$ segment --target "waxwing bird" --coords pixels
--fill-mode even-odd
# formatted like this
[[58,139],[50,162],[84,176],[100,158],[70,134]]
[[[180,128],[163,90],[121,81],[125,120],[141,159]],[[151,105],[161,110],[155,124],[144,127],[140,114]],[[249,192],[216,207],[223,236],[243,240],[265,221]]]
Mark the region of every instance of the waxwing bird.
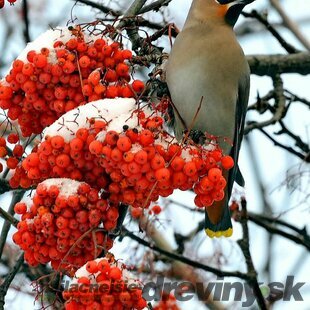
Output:
[[183,29],[177,37],[172,48],[166,68],[166,80],[172,100],[174,113],[173,125],[176,138],[181,140],[184,133],[190,130],[190,138],[199,143],[205,143],[199,137],[206,137],[206,133],[216,136],[219,144],[225,154],[230,154],[234,160],[234,168],[223,174],[227,182],[224,199],[206,208],[205,223],[205,231],[210,237],[228,236],[232,235],[232,226],[228,204],[235,179],[243,187],[244,182],[237,165],[238,157],[243,134],[245,116],[247,108],[250,84],[250,73],[247,61],[232,29],[245,5],[255,0],[241,0],[237,1],[227,0],[193,0],[192,4]]

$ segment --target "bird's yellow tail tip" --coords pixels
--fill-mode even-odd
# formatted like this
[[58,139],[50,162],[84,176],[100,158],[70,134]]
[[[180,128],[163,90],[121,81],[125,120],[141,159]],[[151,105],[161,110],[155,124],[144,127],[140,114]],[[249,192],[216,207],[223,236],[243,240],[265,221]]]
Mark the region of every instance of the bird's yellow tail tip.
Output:
[[228,230],[220,231],[212,231],[212,230],[208,228],[206,229],[205,230],[206,234],[211,238],[218,238],[223,236],[224,237],[228,237],[232,236],[233,232],[233,229],[231,228],[226,229]]

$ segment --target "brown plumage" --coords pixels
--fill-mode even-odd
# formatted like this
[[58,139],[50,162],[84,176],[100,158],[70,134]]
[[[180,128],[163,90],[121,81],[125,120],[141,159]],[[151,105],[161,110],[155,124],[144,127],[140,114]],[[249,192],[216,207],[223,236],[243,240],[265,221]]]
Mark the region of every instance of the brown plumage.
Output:
[[174,111],[174,127],[176,138],[181,139],[184,131],[190,127],[201,102],[201,107],[191,129],[219,137],[218,141],[225,154],[230,154],[234,159],[236,166],[223,176],[228,180],[225,195],[223,201],[214,203],[211,207],[206,208],[206,231],[209,236],[231,235],[232,228],[228,205],[234,180],[238,177],[238,183],[242,184],[242,178],[237,167],[238,155],[243,134],[244,120],[247,107],[249,91],[249,68],[243,52],[236,38],[232,28],[246,2],[241,0],[236,4],[227,4],[231,0],[221,0],[222,5],[214,0],[194,0],[191,7],[183,29],[177,37],[175,41],[167,64],[166,77],[173,104],[177,111]]

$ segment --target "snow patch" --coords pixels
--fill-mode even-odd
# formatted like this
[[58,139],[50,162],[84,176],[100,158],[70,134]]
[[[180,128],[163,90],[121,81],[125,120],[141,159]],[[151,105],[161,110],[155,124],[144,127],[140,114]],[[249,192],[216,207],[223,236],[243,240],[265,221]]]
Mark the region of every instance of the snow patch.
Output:
[[[61,41],[65,43],[72,38],[77,38],[72,33],[67,27],[56,27],[56,28],[48,30],[42,34],[33,41],[28,43],[24,50],[20,54],[20,55],[16,58],[28,63],[27,56],[28,52],[32,50],[40,52],[41,48],[47,48],[50,50],[49,61],[53,63],[56,61],[55,49],[53,46],[56,41]],[[86,30],[84,34],[84,39],[86,43],[101,38],[101,35],[89,34],[88,35]],[[109,45],[113,42],[111,39],[103,37]]]
[[59,195],[60,196],[68,197],[77,193],[79,186],[83,183],[78,181],[66,178],[52,178],[39,183],[44,185],[48,188],[53,185],[56,185],[59,189],[60,190]]
[[[134,284],[137,286],[141,287],[142,285],[141,281],[135,278],[135,277],[131,272],[126,269],[124,269],[124,264],[118,261],[114,263],[110,263],[111,266],[119,267],[122,271],[122,278],[126,283],[128,286]],[[71,286],[73,284],[77,284],[78,279],[82,277],[88,277],[91,282],[91,284],[96,284],[96,277],[101,273],[99,272],[98,272],[94,274],[89,273],[86,269],[86,267],[87,263],[86,263],[76,271],[75,275],[71,282]],[[105,258],[98,258],[94,260],[98,263],[103,260],[108,260]]]
[[25,196],[24,196],[22,200],[20,201],[26,204],[27,208],[27,212],[30,212],[30,209],[33,204],[32,197],[34,195],[29,196],[31,195],[27,196],[29,195]]
[[190,162],[192,160],[193,156],[191,155],[189,150],[187,149],[182,149],[181,157],[186,161],[184,162]]
[[[126,119],[131,116],[132,112],[136,109],[136,100],[132,98],[115,98],[113,99],[104,99],[88,103],[88,104],[81,106],[64,114],[50,126],[45,129],[42,141],[46,139],[47,136],[52,136],[59,135],[63,137],[66,142],[70,142],[75,136],[76,131],[80,128],[89,128],[90,126],[88,120],[92,118],[104,120],[109,123],[108,130],[122,131],[122,127],[125,123]],[[98,140],[100,137],[98,134]]]

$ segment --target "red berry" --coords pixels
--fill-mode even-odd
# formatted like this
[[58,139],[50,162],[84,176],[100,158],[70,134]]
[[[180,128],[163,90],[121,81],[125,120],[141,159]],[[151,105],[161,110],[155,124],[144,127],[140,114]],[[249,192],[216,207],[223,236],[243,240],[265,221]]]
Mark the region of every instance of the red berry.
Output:
[[140,93],[144,90],[144,86],[145,87],[143,82],[140,80],[135,80],[132,84],[133,89],[135,92]]
[[15,213],[20,214],[25,214],[27,210],[27,205],[25,203],[19,202],[20,203],[16,203],[14,209]]
[[218,168],[211,168],[208,172],[208,178],[213,182],[217,182],[220,178],[222,175],[222,171]]
[[231,169],[234,165],[234,161],[232,157],[230,156],[223,156],[221,160],[222,167],[227,170]]
[[86,266],[86,270],[90,273],[97,273],[98,271],[98,263],[95,261],[90,261],[88,262],[87,262]]
[[121,279],[122,275],[122,271],[117,267],[111,267],[109,273],[110,278],[114,280],[118,280]]

